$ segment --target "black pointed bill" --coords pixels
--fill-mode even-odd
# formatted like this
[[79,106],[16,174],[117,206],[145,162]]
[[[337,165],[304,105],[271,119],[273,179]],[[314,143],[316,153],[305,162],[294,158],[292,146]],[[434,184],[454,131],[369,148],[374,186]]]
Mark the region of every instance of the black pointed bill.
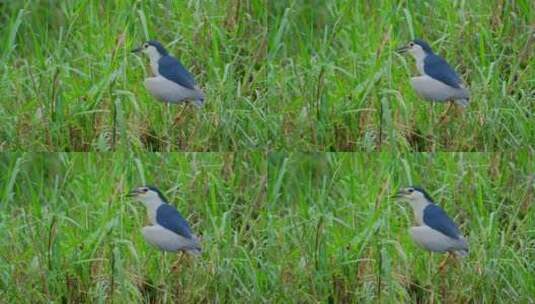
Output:
[[125,196],[130,197],[135,197],[141,192],[137,189],[135,189],[131,191]]
[[392,199],[401,199],[405,197],[408,193],[405,189],[402,189],[397,192],[397,193],[392,196]]
[[399,48],[398,47],[397,52],[401,54],[406,53],[409,49],[409,47],[408,46],[404,46]]

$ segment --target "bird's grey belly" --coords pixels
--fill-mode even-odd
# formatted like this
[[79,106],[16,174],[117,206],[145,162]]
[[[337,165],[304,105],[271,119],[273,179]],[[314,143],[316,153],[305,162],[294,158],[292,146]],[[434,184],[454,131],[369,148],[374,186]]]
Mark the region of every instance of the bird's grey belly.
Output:
[[142,228],[142,233],[145,240],[150,244],[157,247],[162,250],[167,251],[185,251],[189,253],[196,254],[200,253],[200,246],[198,242],[195,238],[189,239],[183,237],[161,226],[157,225],[147,226]]
[[171,103],[178,103],[183,101],[192,100],[192,101],[202,99],[202,94],[198,90],[194,90],[183,87],[161,76],[154,77],[145,79],[144,84],[145,86],[154,97],[161,101]]
[[423,226],[410,227],[410,234],[414,241],[419,245],[423,247],[428,250],[436,252],[461,251],[467,251],[468,247],[466,241],[461,237],[458,239],[454,239],[438,231],[433,229],[428,226],[423,225]]
[[468,91],[464,88],[455,88],[450,86],[440,81],[434,79],[428,76],[420,76],[411,78],[411,83],[416,92],[425,99],[432,101],[444,101],[460,99],[468,99],[469,97]]

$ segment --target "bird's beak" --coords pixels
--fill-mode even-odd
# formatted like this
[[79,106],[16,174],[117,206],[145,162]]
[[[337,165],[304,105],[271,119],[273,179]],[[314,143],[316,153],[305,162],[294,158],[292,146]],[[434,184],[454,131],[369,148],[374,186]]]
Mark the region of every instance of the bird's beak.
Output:
[[401,54],[406,53],[409,49],[409,47],[408,46],[404,46],[402,47],[397,49],[397,52]]
[[135,189],[131,191],[127,194],[127,197],[136,197],[139,193],[140,192],[136,189]]
[[142,47],[139,47],[134,49],[130,52],[134,53],[137,53],[141,51],[142,49]]
[[401,190],[399,191],[391,197],[393,198],[391,199],[395,199],[398,200],[403,198],[406,193],[404,190]]

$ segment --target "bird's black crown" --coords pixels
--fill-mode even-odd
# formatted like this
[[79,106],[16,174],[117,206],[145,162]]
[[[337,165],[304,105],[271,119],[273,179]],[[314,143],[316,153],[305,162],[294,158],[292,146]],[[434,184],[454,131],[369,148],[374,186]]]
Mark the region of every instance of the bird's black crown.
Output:
[[151,40],[147,41],[148,44],[155,47],[161,55],[165,56],[169,54],[168,53],[166,49],[165,49],[161,43],[155,40]]
[[147,185],[146,186],[147,188],[157,193],[161,200],[165,202],[169,202],[168,201],[161,191],[157,188],[155,186]]
[[410,188],[412,188],[417,191],[421,192],[428,201],[433,202],[434,202],[430,195],[422,188],[418,186],[410,186]]
[[434,53],[429,45],[429,44],[424,41],[420,39],[415,39],[414,38],[413,43],[420,45],[425,52],[430,53]]

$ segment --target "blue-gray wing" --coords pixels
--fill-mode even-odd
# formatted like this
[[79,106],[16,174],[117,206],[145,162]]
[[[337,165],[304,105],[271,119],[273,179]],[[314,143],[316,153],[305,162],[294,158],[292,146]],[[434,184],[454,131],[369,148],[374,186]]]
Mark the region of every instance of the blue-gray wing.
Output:
[[425,57],[424,62],[424,72],[431,77],[440,81],[452,87],[456,88],[460,88],[461,80],[457,74],[446,61],[442,58],[434,54],[430,54]]
[[423,220],[426,225],[452,238],[457,239],[459,238],[459,231],[456,225],[449,217],[442,208],[438,206],[433,204],[429,204],[424,210],[423,215]]
[[161,75],[166,78],[174,82],[183,87],[194,90],[196,84],[194,78],[187,69],[183,66],[179,60],[171,56],[162,56],[158,62],[158,70]]
[[191,239],[191,229],[186,221],[176,209],[172,206],[168,204],[163,204],[158,207],[156,213],[156,217],[157,223],[165,228],[174,232],[188,239]]

